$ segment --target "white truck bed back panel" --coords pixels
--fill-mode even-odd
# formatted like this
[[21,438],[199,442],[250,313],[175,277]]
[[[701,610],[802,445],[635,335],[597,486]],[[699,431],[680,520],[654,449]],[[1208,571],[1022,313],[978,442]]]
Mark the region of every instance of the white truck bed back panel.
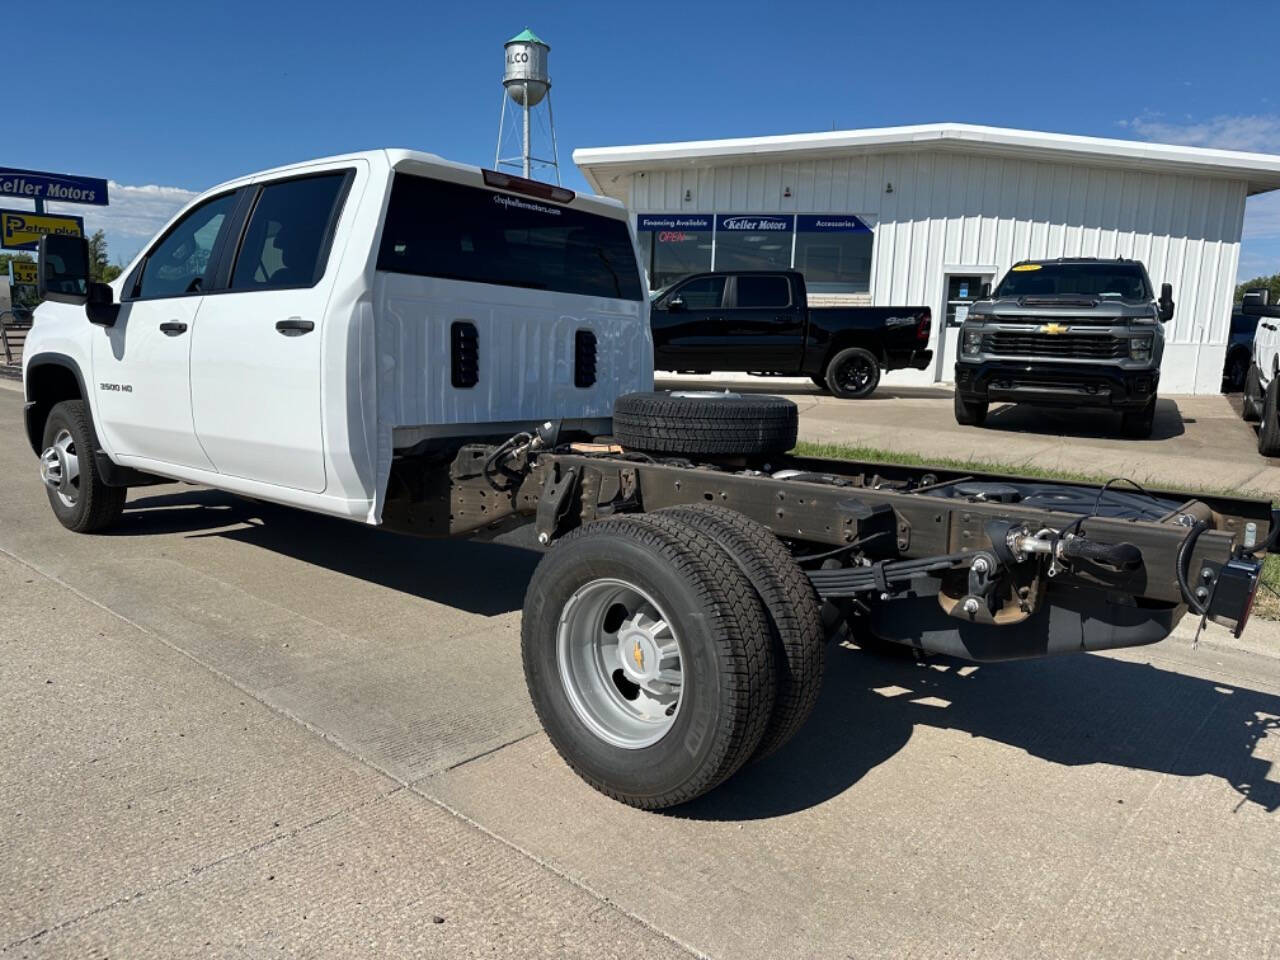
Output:
[[[652,389],[652,344],[645,303],[581,296],[377,271],[374,289],[379,375],[379,411],[383,426],[399,427],[524,422],[546,419],[586,419],[611,417],[614,398],[625,393]],[[479,379],[474,387],[454,388],[451,377],[451,325],[456,321],[467,321],[477,328]],[[575,334],[579,329],[591,329],[597,340],[596,381],[583,389],[574,384]]]

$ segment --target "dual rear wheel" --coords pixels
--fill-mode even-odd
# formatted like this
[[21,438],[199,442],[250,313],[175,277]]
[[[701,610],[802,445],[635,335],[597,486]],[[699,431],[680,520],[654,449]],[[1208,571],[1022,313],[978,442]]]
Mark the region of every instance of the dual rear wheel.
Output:
[[528,689],[543,727],[564,760],[591,786],[625,803],[645,809],[659,809],[690,801],[725,781],[750,760],[776,752],[802,726],[816,702],[826,653],[817,597],[787,550],[765,527],[724,508],[692,506],[641,515],[623,515],[588,524],[563,538],[541,561],[527,592],[522,627],[522,652]]

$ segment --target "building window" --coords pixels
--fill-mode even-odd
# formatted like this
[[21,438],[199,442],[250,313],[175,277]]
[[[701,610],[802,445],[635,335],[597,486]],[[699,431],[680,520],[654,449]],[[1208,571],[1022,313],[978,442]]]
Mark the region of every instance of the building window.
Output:
[[649,273],[650,290],[657,290],[688,274],[709,271],[712,265],[712,215],[682,214],[641,214],[637,221],[637,232],[644,264]]
[[791,216],[739,215],[721,215],[716,218],[716,238],[715,263],[716,269],[726,271],[767,269],[788,269],[791,264],[793,228],[794,220]]
[[873,232],[863,221],[852,215],[820,215],[800,215],[797,219],[794,268],[804,274],[808,291],[818,293],[869,293],[873,240]]

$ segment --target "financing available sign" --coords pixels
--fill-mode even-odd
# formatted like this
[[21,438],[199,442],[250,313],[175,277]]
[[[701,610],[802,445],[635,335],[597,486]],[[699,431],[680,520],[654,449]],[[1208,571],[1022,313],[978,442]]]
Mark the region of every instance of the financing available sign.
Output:
[[84,236],[83,221],[80,217],[57,215],[35,214],[28,211],[0,210],[0,248],[14,250],[36,250],[40,237],[46,235]]
[[104,179],[0,167],[0,200],[15,198],[33,200],[108,206],[108,184]]

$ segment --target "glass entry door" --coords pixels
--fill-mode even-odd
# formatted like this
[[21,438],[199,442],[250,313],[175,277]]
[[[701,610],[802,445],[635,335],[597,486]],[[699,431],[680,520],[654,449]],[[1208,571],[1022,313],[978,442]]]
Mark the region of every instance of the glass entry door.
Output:
[[940,381],[953,380],[955,360],[957,355],[959,329],[968,314],[969,305],[980,299],[982,285],[993,281],[993,273],[976,270],[972,272],[944,274],[944,285],[945,297],[943,313],[944,321],[939,343],[936,379]]

